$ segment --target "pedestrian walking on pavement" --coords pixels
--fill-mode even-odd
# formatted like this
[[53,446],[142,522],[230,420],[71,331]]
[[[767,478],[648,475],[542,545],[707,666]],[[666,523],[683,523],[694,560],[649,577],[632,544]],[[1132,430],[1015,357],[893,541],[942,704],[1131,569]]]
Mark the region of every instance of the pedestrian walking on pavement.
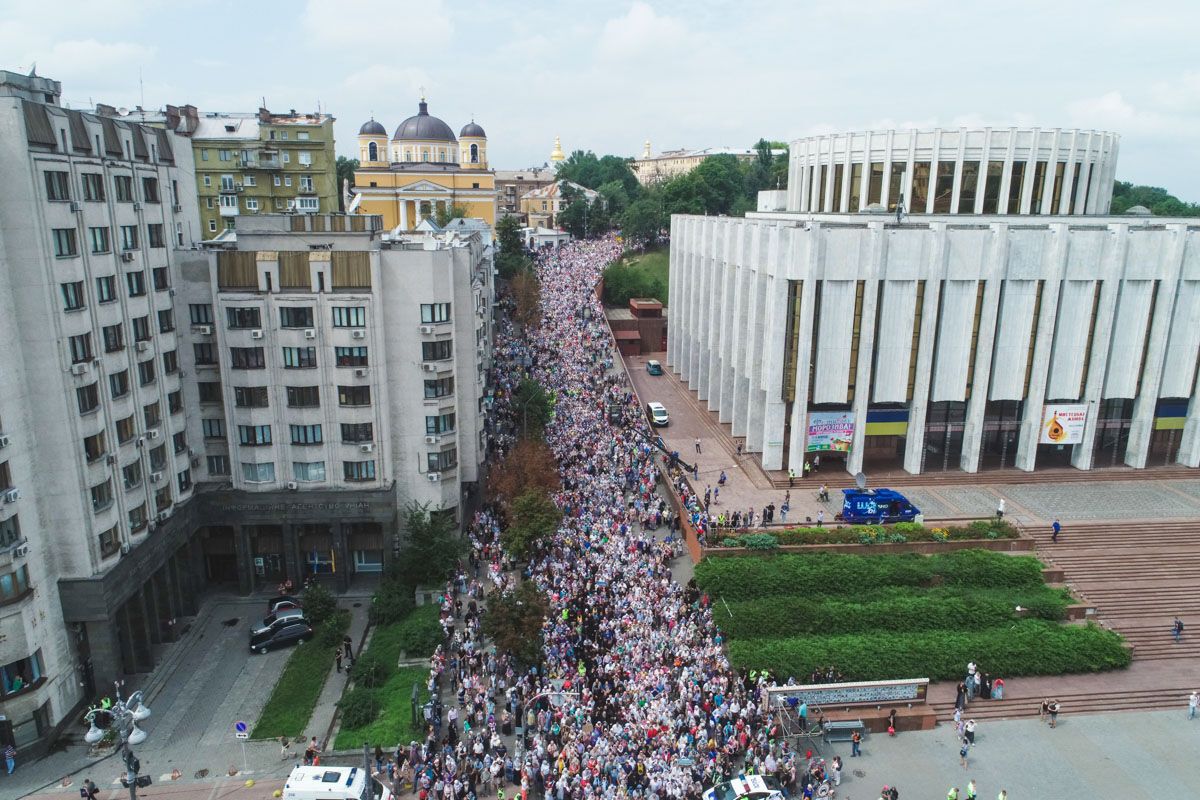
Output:
[[793,487],[795,478],[796,477],[794,468],[789,468],[789,487]]
[[1188,719],[1194,719],[1197,713],[1198,707],[1200,704],[1200,693],[1194,691],[1189,695],[1188,708]]
[[81,788],[80,795],[85,800],[97,800],[98,787],[90,778],[86,778]]
[[1061,530],[1061,524],[1057,516],[1052,523],[1052,542],[1057,543]]
[[816,519],[816,527],[823,527],[824,513],[824,509],[818,509]]
[[290,758],[293,754],[291,750],[291,740],[286,736],[281,736],[279,740],[281,747],[280,756],[281,760]]
[[963,769],[966,769],[968,764],[968,756],[970,745],[969,741],[964,737],[961,742],[960,753],[960,762]]
[[947,800],[960,800],[959,791],[957,787],[952,787],[947,794]]
[[1052,700],[1048,706],[1048,711],[1050,718],[1050,728],[1056,728],[1057,719],[1060,709],[1060,703],[1056,700]]
[[7,774],[11,775],[15,771],[17,750],[10,742],[4,749],[3,754],[5,759]]
[[1007,800],[1008,797],[1006,789],[1002,789],[998,795],[996,800]]
[[337,647],[335,650],[335,657],[336,671],[340,674],[343,670],[343,661],[344,657],[343,648]]
[[861,755],[861,749],[860,751],[862,737],[860,733],[856,729],[852,735],[851,742],[852,748],[851,757],[857,757]]
[[1184,623],[1177,617],[1175,617],[1172,627],[1173,638],[1175,643],[1180,643],[1184,629]]
[[737,444],[737,456],[739,459],[742,455],[743,449],[743,443],[740,439]]
[[698,436],[695,440],[695,451],[698,455],[702,452],[701,447],[701,442]]
[[1004,516],[1006,503],[1005,498],[1001,497],[998,503],[996,511],[996,516],[998,520],[1002,520]]
[[966,800],[977,800],[977,788],[974,779],[971,779],[966,788]]
[[969,719],[964,725],[964,731],[965,737],[969,744],[973,746],[975,742],[976,723],[974,719]]
[[1044,698],[1040,704],[1038,718],[1039,716],[1039,722],[1045,722],[1049,714],[1049,698]]

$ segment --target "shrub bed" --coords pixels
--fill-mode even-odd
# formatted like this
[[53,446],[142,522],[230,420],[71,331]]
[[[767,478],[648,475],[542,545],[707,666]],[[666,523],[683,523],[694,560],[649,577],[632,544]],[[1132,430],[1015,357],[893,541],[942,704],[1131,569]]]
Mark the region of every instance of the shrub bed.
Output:
[[252,738],[266,739],[284,736],[295,738],[303,735],[334,661],[334,649],[341,641],[350,621],[350,614],[347,610],[334,611],[329,619],[317,627],[313,641],[296,645],[253,729]]
[[721,547],[748,547],[752,549],[770,549],[758,543],[756,537],[770,536],[780,545],[841,544],[869,544],[974,540],[979,539],[1017,539],[1020,533],[1010,524],[1004,521],[982,520],[963,526],[927,527],[917,523],[899,523],[887,526],[869,525],[845,525],[833,527],[797,527],[777,529],[773,528],[764,532],[728,536],[717,539]]
[[1126,668],[1132,659],[1120,636],[1090,623],[1086,626],[1065,626],[1041,620],[1021,620],[1015,624],[977,631],[962,632],[942,630],[904,633],[884,632],[865,635],[808,636],[774,639],[734,640],[727,645],[732,666],[742,669],[769,670],[779,678],[808,676],[816,668],[834,664],[849,680],[880,680],[907,677],[926,677],[936,680],[960,680],[969,661],[981,664],[992,674],[1005,677],[1090,672]]
[[1042,586],[1042,565],[1036,558],[977,550],[963,550],[926,556],[917,554],[855,555],[834,553],[786,554],[766,559],[751,556],[706,559],[696,566],[695,579],[701,589],[728,601],[753,599],[762,596],[801,594],[822,596],[852,594],[874,588],[894,586],[929,587],[943,585],[970,588],[1026,588]]
[[718,606],[718,625],[730,639],[752,639],[820,634],[865,634],[875,631],[976,630],[1009,624],[1018,619],[1015,607],[1029,608],[1029,616],[1054,621],[1064,620],[1071,597],[1064,589],[1039,588],[976,590],[953,588],[924,590],[888,589],[841,597],[778,596],[731,602]]

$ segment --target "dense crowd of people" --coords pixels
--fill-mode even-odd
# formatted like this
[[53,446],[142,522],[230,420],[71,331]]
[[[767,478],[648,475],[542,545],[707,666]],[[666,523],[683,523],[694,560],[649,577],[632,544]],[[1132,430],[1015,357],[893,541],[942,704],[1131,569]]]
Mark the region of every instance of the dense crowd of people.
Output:
[[[604,266],[620,255],[620,245],[610,240],[574,243],[537,259],[543,317],[540,327],[521,330],[503,319],[497,326],[493,405],[489,428],[497,457],[512,448],[521,427],[511,399],[520,380],[531,376],[556,398],[553,417],[544,434],[560,468],[561,488],[553,497],[564,517],[553,538],[536,549],[524,573],[547,597],[550,609],[543,627],[543,664],[525,668],[484,642],[480,624],[485,585],[511,590],[519,579],[500,545],[501,521],[491,509],[478,513],[471,528],[472,562],[448,584],[442,609],[449,642],[434,655],[429,688],[446,699],[426,707],[430,733],[424,743],[396,749],[393,773],[410,778],[422,799],[467,800],[491,791],[572,800],[626,796],[650,798],[698,798],[703,788],[744,769],[804,783],[809,764],[790,750],[779,719],[766,704],[770,675],[735,675],[726,660],[707,597],[672,580],[670,567],[679,543],[669,534],[679,523],[656,490],[672,467],[652,444],[653,436],[623,373],[613,370],[613,342],[594,288]],[[691,494],[684,500],[702,533],[708,520]],[[520,733],[511,752],[504,742],[510,730]]]

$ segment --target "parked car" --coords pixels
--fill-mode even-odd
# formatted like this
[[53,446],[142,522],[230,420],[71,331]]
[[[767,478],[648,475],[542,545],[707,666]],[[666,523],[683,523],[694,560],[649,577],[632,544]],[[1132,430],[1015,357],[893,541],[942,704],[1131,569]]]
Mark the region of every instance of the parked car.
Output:
[[293,609],[302,607],[302,603],[300,599],[296,597],[288,595],[282,595],[270,598],[267,602],[267,614],[273,614],[282,610]]
[[651,359],[647,361],[646,366],[647,372],[651,375],[663,375],[663,367],[659,361]]
[[313,634],[313,628],[302,618],[293,618],[281,624],[251,636],[249,645],[251,651],[264,654],[273,649],[297,642],[304,642],[310,640]]
[[656,427],[664,427],[669,425],[669,416],[664,404],[653,401],[646,404],[647,414],[652,425]]
[[291,621],[304,621],[304,611],[300,608],[293,608],[291,609],[284,609],[272,614],[267,615],[260,623],[252,626],[251,631],[252,636],[281,626]]

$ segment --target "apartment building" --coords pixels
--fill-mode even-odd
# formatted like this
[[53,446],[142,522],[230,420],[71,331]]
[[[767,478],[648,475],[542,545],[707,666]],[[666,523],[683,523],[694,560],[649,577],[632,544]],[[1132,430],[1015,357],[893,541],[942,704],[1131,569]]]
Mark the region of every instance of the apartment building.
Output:
[[461,521],[464,498],[478,487],[487,441],[483,425],[493,296],[491,248],[477,231],[386,236],[380,215],[263,215],[246,219],[234,236],[184,260],[180,296],[187,305],[191,351],[181,359],[195,378],[192,434],[203,456],[202,479],[229,484],[233,499],[207,504],[201,544],[206,577],[212,581],[237,581],[243,591],[316,574],[343,590],[359,576],[380,572],[393,550],[397,516],[410,502]]
[[290,209],[304,213],[328,213],[338,210],[338,192],[332,116],[320,113],[273,113],[262,107],[255,113],[201,113],[191,136],[197,175],[196,180],[204,239],[211,239],[223,230],[234,230],[240,217],[263,213],[281,213]]
[[195,476],[186,425],[174,289],[177,248],[189,246],[196,231],[194,172],[190,143],[170,131],[62,108],[58,81],[0,71],[0,310],[0,338],[5,345],[0,361],[0,740],[25,748],[47,740],[81,702],[114,675],[106,665],[122,664],[131,671],[150,668],[151,647],[174,637],[170,621],[193,609],[199,585],[180,565],[177,531],[187,521],[174,513],[193,496]]

